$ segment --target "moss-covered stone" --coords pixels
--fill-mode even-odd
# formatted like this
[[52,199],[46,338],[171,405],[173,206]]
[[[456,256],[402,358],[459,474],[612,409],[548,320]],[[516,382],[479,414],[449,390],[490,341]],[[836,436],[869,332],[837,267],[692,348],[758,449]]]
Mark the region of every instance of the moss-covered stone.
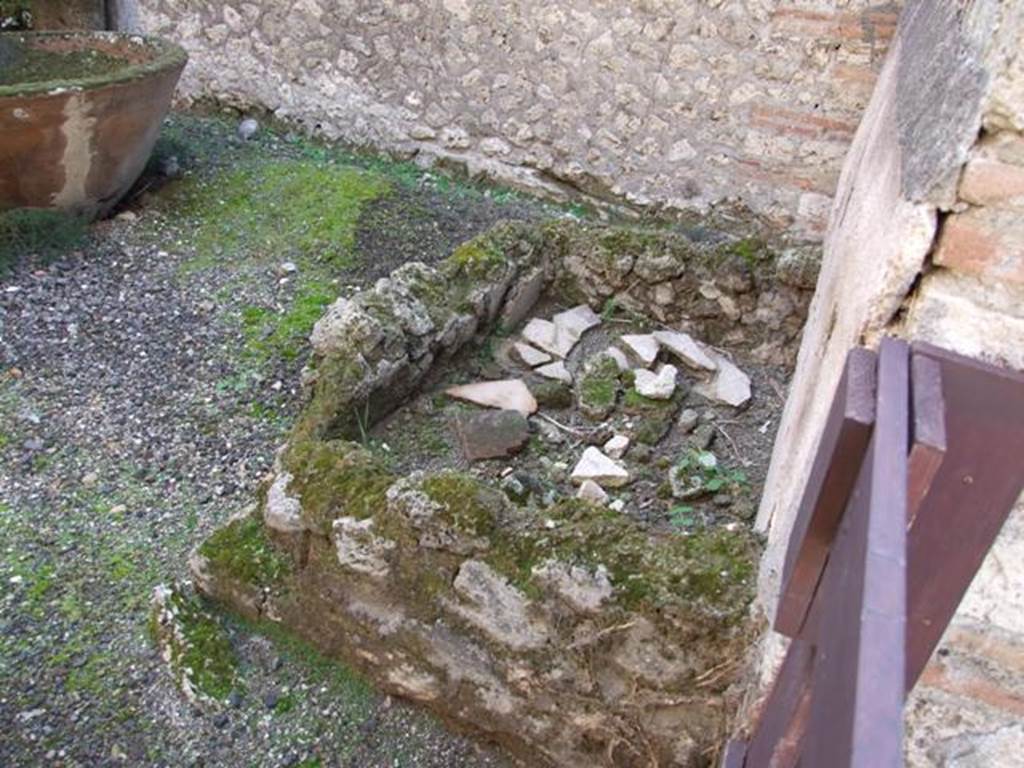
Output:
[[149,621],[151,639],[160,651],[177,685],[191,701],[199,703],[223,701],[231,691],[238,687],[238,660],[226,630],[217,618],[205,608],[198,597],[186,593],[179,587],[170,588],[162,586],[155,590]]
[[307,527],[323,536],[329,535],[333,521],[342,516],[367,519],[386,507],[386,492],[395,479],[380,459],[358,444],[340,440],[323,441],[305,440],[293,444],[285,456],[286,469],[294,475],[289,490],[301,500],[303,520]]
[[594,419],[602,419],[608,416],[615,407],[620,389],[620,372],[617,364],[610,356],[602,355],[587,366],[577,381],[578,402],[580,410],[588,417]]
[[637,441],[646,445],[657,445],[670,429],[685,397],[685,391],[679,386],[669,400],[657,400],[645,397],[637,391],[632,380],[632,374],[629,372],[623,376],[626,387],[622,400],[622,407],[628,413],[634,416],[634,436]]
[[198,552],[206,560],[208,569],[213,576],[261,587],[270,587],[278,584],[291,572],[291,565],[287,558],[276,550],[269,538],[262,520],[257,514],[250,514],[233,520],[217,530],[200,545]]

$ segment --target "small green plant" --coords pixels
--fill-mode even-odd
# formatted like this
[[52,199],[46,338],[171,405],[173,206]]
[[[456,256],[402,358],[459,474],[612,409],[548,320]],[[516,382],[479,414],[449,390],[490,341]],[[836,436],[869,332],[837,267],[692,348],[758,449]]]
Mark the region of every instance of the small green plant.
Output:
[[694,507],[687,505],[677,505],[670,510],[669,515],[669,520],[671,525],[676,528],[688,528],[693,526],[696,521],[694,515]]
[[605,302],[602,308],[601,317],[603,321],[610,321],[614,316],[618,308],[617,302],[614,297],[609,297]]
[[707,494],[713,494],[723,491],[739,493],[748,483],[745,473],[740,470],[728,469],[722,466],[713,452],[690,449],[677,464],[674,470],[676,482],[683,487],[685,497],[694,498]]

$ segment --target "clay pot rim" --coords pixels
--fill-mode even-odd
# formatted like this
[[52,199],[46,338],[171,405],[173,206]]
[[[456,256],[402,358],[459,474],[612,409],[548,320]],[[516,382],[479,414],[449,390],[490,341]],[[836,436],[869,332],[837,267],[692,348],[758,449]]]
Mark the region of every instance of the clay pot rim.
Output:
[[53,32],[29,32],[3,33],[5,37],[25,39],[65,39],[84,38],[107,41],[124,41],[131,45],[147,48],[154,53],[146,62],[134,64],[125,61],[125,66],[107,74],[81,78],[19,83],[0,86],[0,98],[39,95],[60,95],[75,91],[86,91],[138,79],[184,66],[188,59],[188,54],[182,47],[164,38],[127,33],[103,31],[57,31]]

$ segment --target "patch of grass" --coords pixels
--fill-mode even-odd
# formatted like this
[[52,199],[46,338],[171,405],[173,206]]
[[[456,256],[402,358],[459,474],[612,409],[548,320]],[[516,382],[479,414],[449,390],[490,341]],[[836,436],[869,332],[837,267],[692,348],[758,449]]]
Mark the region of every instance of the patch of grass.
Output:
[[278,314],[268,309],[250,305],[242,309],[241,318],[248,351],[258,358],[278,357],[291,360],[297,358],[301,353],[313,327],[326,308],[336,296],[336,291],[326,281],[310,280],[299,287],[289,307],[282,313]]
[[0,276],[13,267],[20,259],[31,254],[47,262],[57,258],[83,245],[88,235],[88,222],[82,218],[60,211],[40,209],[16,209],[0,213]]
[[175,211],[195,218],[197,225],[194,237],[197,258],[188,264],[191,270],[215,267],[223,257],[234,254],[262,257],[309,259],[336,268],[343,268],[351,263],[356,224],[363,204],[387,192],[388,182],[378,175],[346,166],[302,160],[280,160],[253,163],[201,182],[193,182],[178,192]]

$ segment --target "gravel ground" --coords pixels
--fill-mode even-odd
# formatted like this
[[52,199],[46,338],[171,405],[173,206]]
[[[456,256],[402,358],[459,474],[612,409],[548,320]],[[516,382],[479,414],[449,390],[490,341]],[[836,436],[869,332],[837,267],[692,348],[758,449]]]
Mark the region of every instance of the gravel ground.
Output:
[[[145,633],[149,597],[156,584],[186,577],[186,554],[223,520],[250,500],[298,406],[297,385],[308,324],[331,295],[373,280],[408,258],[438,259],[455,244],[502,218],[540,216],[543,206],[502,192],[472,188],[411,169],[262,132],[256,142],[240,143],[230,121],[177,114],[170,120],[152,168],[184,176],[171,181],[153,172],[142,181],[125,214],[94,226],[77,249],[46,263],[21,253],[0,283],[0,678],[0,765],[347,766],[505,766],[506,758],[449,732],[420,712],[375,694],[351,674],[288,637],[268,637],[227,616],[244,683],[223,712],[196,711],[179,695]],[[208,201],[231,168],[268,159],[278,162],[353,163],[386,180],[388,190],[361,205],[350,256],[340,269],[300,253],[265,252],[252,239],[230,239],[211,256],[200,248],[205,218],[219,213]]]

